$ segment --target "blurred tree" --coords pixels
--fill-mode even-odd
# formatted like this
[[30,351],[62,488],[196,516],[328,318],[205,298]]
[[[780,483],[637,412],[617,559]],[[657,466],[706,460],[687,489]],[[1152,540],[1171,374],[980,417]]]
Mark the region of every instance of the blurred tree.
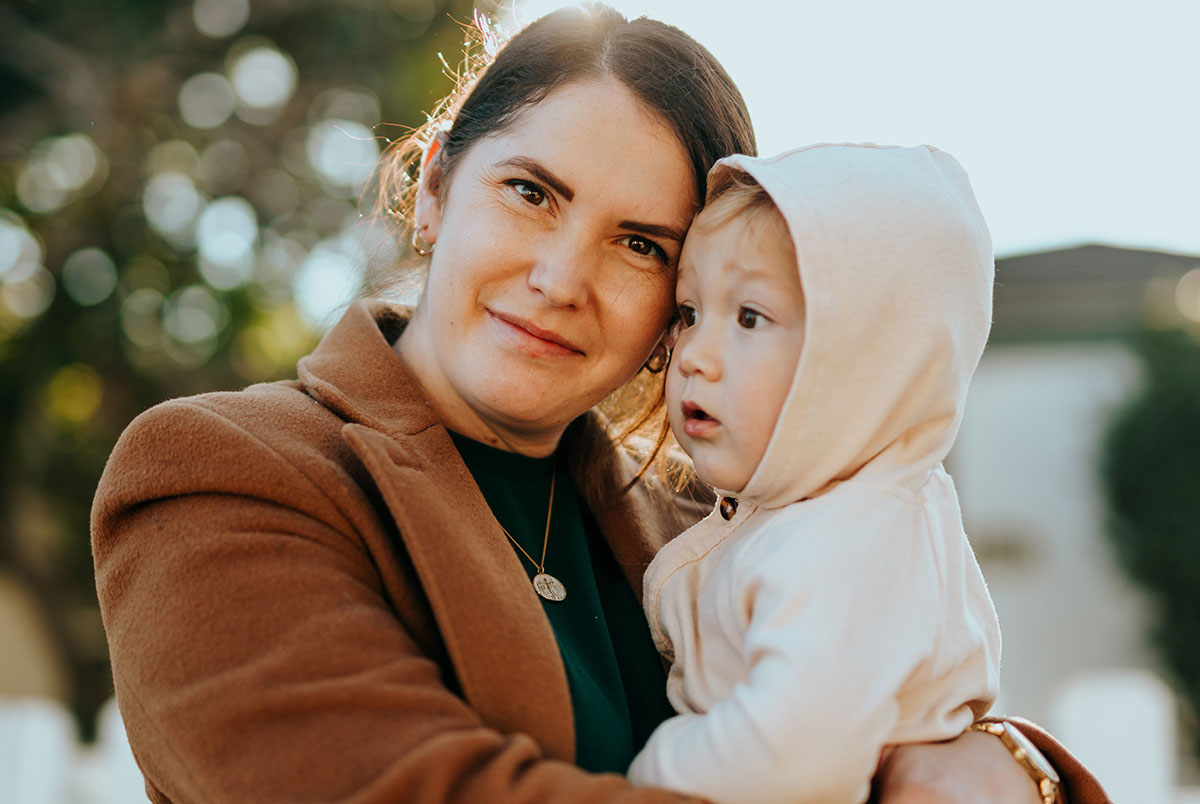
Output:
[[[1145,373],[1143,391],[1116,414],[1107,435],[1102,470],[1112,512],[1110,534],[1121,565],[1148,592],[1158,617],[1151,637],[1176,687],[1191,710],[1193,727],[1200,718],[1200,493],[1200,350],[1200,345],[1190,332],[1175,329],[1148,332],[1141,337],[1140,349]],[[1192,746],[1200,758],[1200,741]]]
[[352,290],[365,261],[392,258],[395,246],[361,223],[358,206],[372,161],[385,140],[417,125],[451,86],[438,54],[461,54],[464,28],[476,5],[467,0],[195,0],[191,2],[12,0],[0,7],[0,569],[16,575],[36,594],[70,674],[71,704],[87,734],[98,706],[113,692],[94,589],[88,537],[89,504],[107,455],[121,430],[137,413],[165,398],[293,375],[295,360],[311,348],[334,301]]

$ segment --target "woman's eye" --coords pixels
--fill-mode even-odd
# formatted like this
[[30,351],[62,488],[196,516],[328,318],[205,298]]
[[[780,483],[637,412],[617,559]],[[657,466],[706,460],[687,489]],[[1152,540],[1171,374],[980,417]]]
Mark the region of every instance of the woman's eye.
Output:
[[665,251],[655,242],[643,236],[637,235],[629,235],[622,239],[626,246],[635,253],[642,256],[653,256],[665,262],[667,259]]
[[695,324],[697,316],[696,310],[689,305],[683,304],[678,307],[678,317],[680,325],[684,328],[689,328]]
[[546,193],[537,185],[527,181],[521,180],[514,180],[507,183],[526,201],[535,206],[542,206],[547,199]]
[[768,319],[762,314],[752,309],[745,307],[739,308],[737,320],[740,327],[747,329],[753,329],[767,323]]

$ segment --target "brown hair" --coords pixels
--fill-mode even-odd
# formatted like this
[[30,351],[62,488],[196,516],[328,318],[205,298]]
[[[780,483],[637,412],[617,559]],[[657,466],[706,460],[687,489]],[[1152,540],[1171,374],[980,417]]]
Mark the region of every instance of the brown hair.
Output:
[[[457,90],[442,102],[426,124],[385,150],[379,175],[379,206],[408,233],[417,184],[416,176],[423,153],[440,133],[440,162],[444,187],[468,149],[482,138],[511,126],[522,111],[565,84],[592,78],[614,77],[669,124],[690,159],[694,174],[697,200],[705,198],[708,169],[720,158],[736,153],[756,154],[756,143],[745,102],[730,77],[707,49],[675,27],[646,17],[630,20],[603,4],[561,8],[529,24],[503,45],[485,22],[476,17],[474,44],[483,55],[468,55]],[[646,442],[640,475],[662,454],[669,437],[663,391],[663,375],[642,371],[600,405],[613,426],[617,443]]]

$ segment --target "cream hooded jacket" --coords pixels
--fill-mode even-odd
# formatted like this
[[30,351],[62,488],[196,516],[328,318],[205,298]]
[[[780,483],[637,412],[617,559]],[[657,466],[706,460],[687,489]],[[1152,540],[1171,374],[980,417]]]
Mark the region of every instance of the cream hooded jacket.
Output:
[[660,726],[630,768],[630,778],[730,803],[855,804],[864,801],[883,745],[954,737],[989,707],[997,692],[1000,640],[995,611],[965,535],[953,483],[941,466],[959,427],[969,380],[989,332],[994,264],[989,235],[964,171],[952,157],[935,149],[830,145],[794,150],[768,160],[736,156],[719,162],[710,181],[733,169],[748,172],[765,188],[784,216],[795,244],[807,315],[805,341],[792,385],[766,452],[728,520],[718,510],[669,544],[655,558],[644,578],[644,603],[660,651],[672,661],[667,693],[679,714]]

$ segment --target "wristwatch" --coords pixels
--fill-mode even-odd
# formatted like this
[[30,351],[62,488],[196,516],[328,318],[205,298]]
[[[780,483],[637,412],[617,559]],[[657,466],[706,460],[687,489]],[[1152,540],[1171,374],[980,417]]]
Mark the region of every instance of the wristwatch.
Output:
[[1000,718],[985,718],[971,725],[971,729],[997,736],[1024,770],[1033,780],[1038,788],[1043,804],[1057,804],[1059,800],[1059,790],[1060,780],[1053,766],[1027,737],[1014,726]]

